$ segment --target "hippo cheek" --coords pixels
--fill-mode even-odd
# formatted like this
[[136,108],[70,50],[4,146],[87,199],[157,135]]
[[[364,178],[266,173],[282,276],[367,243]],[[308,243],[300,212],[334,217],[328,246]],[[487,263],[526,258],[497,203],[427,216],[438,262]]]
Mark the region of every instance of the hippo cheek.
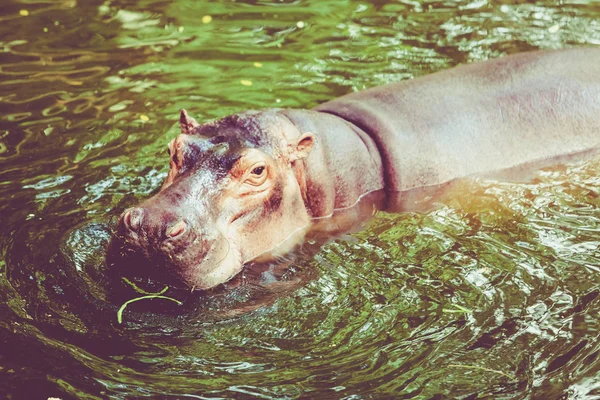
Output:
[[271,197],[270,201],[260,217],[253,224],[249,224],[243,232],[244,240],[240,240],[240,243],[247,243],[255,245],[252,252],[252,259],[256,261],[266,261],[270,258],[276,259],[295,249],[298,244],[302,243],[306,232],[310,227],[310,218],[295,178],[290,173],[278,196]]
[[274,184],[267,194],[251,202],[236,205],[237,212],[231,213],[240,217],[229,223],[226,235],[239,250],[244,264],[251,261],[262,262],[270,262],[294,249],[302,240],[306,231],[310,226],[310,218],[308,214],[294,177],[291,173],[289,177],[281,177],[279,183]]
[[165,251],[169,259],[168,271],[173,275],[188,288],[206,290],[214,287],[229,280],[242,270],[243,266],[242,257],[238,248],[229,240],[223,237],[213,242],[208,246],[204,246],[198,243],[192,243],[181,251]]

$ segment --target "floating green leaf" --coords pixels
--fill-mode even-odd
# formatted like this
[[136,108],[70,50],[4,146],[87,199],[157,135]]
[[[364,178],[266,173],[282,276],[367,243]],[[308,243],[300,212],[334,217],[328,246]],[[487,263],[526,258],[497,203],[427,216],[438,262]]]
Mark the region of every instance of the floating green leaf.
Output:
[[147,295],[161,295],[167,291],[169,286],[165,286],[160,292],[149,292],[141,288],[134,283],[132,282],[128,279],[122,276],[122,280],[133,288],[136,292]]
[[120,325],[122,322],[122,315],[126,307],[130,304],[137,301],[148,299],[152,299],[156,298],[168,300],[172,301],[180,305],[184,304],[180,301],[173,298],[156,294],[152,294],[154,295],[148,295],[131,299],[124,303],[119,309],[117,313],[117,320]]
[[458,313],[471,314],[474,312],[473,311],[462,306],[456,304],[453,304],[450,306],[456,308],[454,309],[445,308],[441,310],[444,312],[447,313]]
[[451,364],[449,367],[457,368],[461,368],[474,370],[478,370],[498,374],[503,376],[514,382],[516,378],[505,373],[501,371],[483,367],[472,365]]

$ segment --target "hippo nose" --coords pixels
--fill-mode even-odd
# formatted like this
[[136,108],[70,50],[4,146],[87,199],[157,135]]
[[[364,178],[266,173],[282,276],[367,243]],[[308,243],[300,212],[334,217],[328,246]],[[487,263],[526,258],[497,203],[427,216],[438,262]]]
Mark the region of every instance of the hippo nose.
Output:
[[135,232],[139,231],[140,227],[141,227],[144,216],[144,210],[140,208],[132,208],[127,210],[123,213],[122,220],[127,229],[131,231]]
[[166,233],[167,237],[173,239],[182,235],[186,232],[187,228],[187,224],[184,220],[180,220],[179,222],[167,229]]
[[[188,225],[186,221],[182,219],[177,219],[172,216],[168,217],[161,213],[156,213],[144,208],[137,207],[126,210],[122,215],[122,223],[127,230],[138,235],[143,231],[147,235],[155,240],[175,239],[183,236],[188,230]],[[173,218],[170,223],[164,220]],[[166,229],[160,227],[166,224]]]

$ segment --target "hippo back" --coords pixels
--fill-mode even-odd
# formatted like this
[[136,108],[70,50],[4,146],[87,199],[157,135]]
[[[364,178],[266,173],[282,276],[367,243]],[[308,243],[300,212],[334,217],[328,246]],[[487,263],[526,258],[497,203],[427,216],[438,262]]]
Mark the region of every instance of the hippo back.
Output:
[[388,85],[350,94],[318,106],[314,110],[335,115],[354,124],[369,134],[376,143],[382,158],[387,190],[399,192],[431,186],[437,186],[461,177],[511,169],[525,164],[543,162],[562,156],[587,152],[600,146],[600,49],[583,48],[567,50],[525,53],[485,62],[461,66],[421,78]]

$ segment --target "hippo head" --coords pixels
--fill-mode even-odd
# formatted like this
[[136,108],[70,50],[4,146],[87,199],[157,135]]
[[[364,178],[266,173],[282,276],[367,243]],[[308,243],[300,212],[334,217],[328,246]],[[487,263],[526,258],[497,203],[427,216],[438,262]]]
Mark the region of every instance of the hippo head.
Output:
[[300,132],[292,123],[276,111],[250,112],[230,116],[215,122],[200,125],[183,110],[180,119],[182,134],[169,142],[170,168],[167,178],[157,194],[135,207],[125,210],[119,218],[115,236],[129,248],[134,249],[162,267],[159,274],[175,278],[191,289],[208,289],[227,281],[240,272],[246,262],[257,259],[274,249],[292,246],[302,239],[304,232],[310,221],[310,212],[305,204],[305,195],[299,180],[303,178],[304,158],[310,153],[315,141],[313,134]]

